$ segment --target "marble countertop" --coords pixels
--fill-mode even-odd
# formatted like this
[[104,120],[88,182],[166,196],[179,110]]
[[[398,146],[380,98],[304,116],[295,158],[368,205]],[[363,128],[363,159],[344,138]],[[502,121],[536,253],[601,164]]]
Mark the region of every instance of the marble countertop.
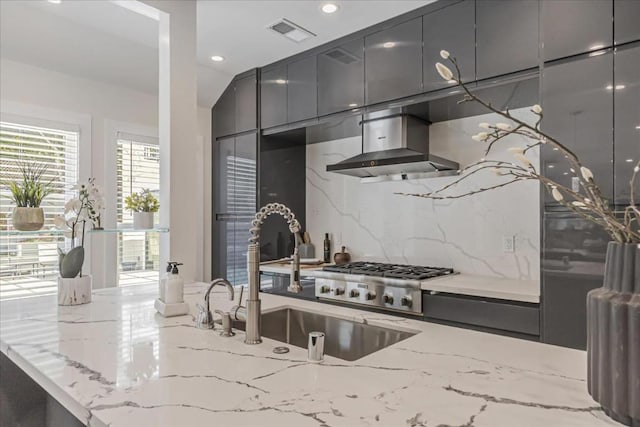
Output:
[[[471,275],[467,274],[456,274],[448,276],[440,277],[419,282],[421,289],[426,290],[464,295],[534,303],[539,303],[540,297],[540,282],[535,280],[523,280]],[[290,274],[290,264],[282,263],[260,265],[260,271],[268,273]],[[325,274],[322,270],[322,265],[316,266],[309,265],[301,268],[301,275],[309,277],[321,277]],[[367,277],[355,275],[343,275],[347,281]],[[330,272],[331,277],[340,277],[340,273]]]
[[[328,356],[321,365],[306,362],[306,350],[291,346],[289,354],[277,355],[271,351],[280,343],[266,338],[261,345],[244,345],[242,332],[231,338],[220,337],[217,331],[195,329],[191,315],[165,319],[155,313],[153,307],[157,286],[142,286],[96,291],[90,304],[72,307],[57,307],[55,295],[1,302],[0,309],[0,350],[81,420],[91,426],[199,426],[203,425],[240,426],[476,426],[615,426],[586,392],[586,352],[386,315],[262,294],[264,311],[288,305],[373,324],[419,332],[414,336],[351,363]],[[186,285],[185,297],[192,307],[201,298],[205,284]],[[213,306],[226,309],[232,304],[222,287],[213,297]]]

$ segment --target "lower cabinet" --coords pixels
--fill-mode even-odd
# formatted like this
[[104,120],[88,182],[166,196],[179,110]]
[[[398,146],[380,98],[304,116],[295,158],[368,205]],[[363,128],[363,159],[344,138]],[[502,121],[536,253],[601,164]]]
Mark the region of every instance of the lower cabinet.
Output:
[[526,335],[534,337],[539,335],[539,309],[538,304],[467,296],[445,293],[432,294],[428,292],[423,292],[423,308],[424,316],[427,320],[432,319],[458,324],[462,326],[466,325]]

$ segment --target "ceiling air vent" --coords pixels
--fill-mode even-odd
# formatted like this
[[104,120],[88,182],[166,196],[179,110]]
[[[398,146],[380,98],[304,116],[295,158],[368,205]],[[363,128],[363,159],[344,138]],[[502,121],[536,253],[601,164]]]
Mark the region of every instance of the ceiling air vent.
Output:
[[325,53],[325,55],[334,60],[346,65],[359,61],[360,59],[352,53],[348,52],[343,49],[339,47]]
[[268,26],[268,30],[269,29],[295,42],[301,42],[311,37],[317,36],[313,33],[286,19],[282,18],[281,20],[273,24]]

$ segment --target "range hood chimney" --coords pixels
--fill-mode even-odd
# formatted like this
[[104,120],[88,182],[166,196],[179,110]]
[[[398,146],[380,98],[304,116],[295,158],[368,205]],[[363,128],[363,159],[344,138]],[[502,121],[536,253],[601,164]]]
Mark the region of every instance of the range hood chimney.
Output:
[[347,159],[335,164],[326,166],[327,171],[363,178],[364,181],[395,180],[453,175],[458,172],[459,164],[429,153],[429,122],[396,109],[380,111],[364,115],[361,123],[362,129],[362,154]]

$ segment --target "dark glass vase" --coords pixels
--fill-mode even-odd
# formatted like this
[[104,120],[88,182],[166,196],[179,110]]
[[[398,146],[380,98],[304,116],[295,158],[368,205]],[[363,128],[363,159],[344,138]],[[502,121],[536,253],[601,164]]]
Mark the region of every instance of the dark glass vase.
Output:
[[604,283],[602,287],[589,292],[587,299],[587,320],[588,386],[589,394],[602,406],[606,414],[615,420],[629,426],[640,427],[640,244],[622,244],[610,242],[607,249]]

